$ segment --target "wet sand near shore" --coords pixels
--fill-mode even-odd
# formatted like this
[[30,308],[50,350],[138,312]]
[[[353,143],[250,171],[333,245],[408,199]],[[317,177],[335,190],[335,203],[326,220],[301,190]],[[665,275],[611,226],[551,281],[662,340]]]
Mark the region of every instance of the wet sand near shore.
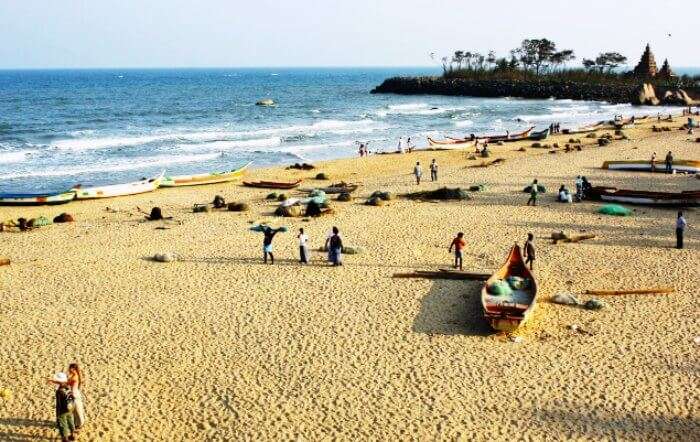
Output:
[[[149,194],[39,208],[0,208],[0,219],[72,213],[76,223],[50,226],[25,233],[1,232],[0,255],[13,261],[0,269],[0,385],[13,391],[12,401],[0,400],[0,441],[55,438],[52,388],[43,379],[76,360],[85,369],[88,423],[79,440],[515,440],[687,440],[700,433],[698,346],[692,340],[700,334],[697,299],[700,263],[697,209],[685,213],[690,226],[684,251],[674,249],[675,210],[637,206],[632,217],[618,218],[597,214],[598,202],[562,204],[553,201],[560,183],[572,188],[576,175],[586,175],[592,184],[647,190],[676,191],[700,189],[696,176],[604,171],[600,167],[605,160],[648,159],[655,150],[660,161],[670,149],[677,159],[700,159],[700,143],[678,128],[686,119],[678,117],[673,123],[650,121],[624,131],[629,138],[601,147],[583,135],[558,135],[543,142],[560,144],[556,154],[529,146],[531,142],[491,145],[492,158],[505,158],[501,165],[477,169],[464,151],[422,151],[401,155],[382,155],[318,163],[315,171],[296,171],[277,168],[251,171],[245,179],[305,180],[301,187],[322,186],[342,180],[362,184],[351,203],[332,202],[334,214],[308,220],[272,216],[277,203],[265,201],[268,190],[242,187],[239,183],[161,190]],[[490,330],[481,313],[478,281],[392,279],[392,273],[449,267],[452,259],[446,248],[457,231],[466,232],[465,269],[490,272],[500,266],[513,242],[523,243],[529,231],[535,234],[537,248],[538,306],[532,321],[517,333],[524,341],[517,343]],[[316,250],[332,226],[339,226],[346,245],[361,246],[365,253],[345,256],[343,268],[329,268],[322,253],[314,251],[310,266],[298,266],[296,231],[303,226]],[[362,204],[375,189],[400,193],[444,187],[464,187],[483,183],[488,187],[466,202],[436,202],[396,199],[379,208]],[[548,297],[560,292],[581,293],[588,289],[648,288],[674,286],[675,294],[605,297],[606,309],[594,311],[548,303]],[[290,227],[274,239],[276,265],[262,265],[262,235],[248,231],[254,221]],[[192,204],[210,202],[216,194],[252,205],[249,212],[192,213]],[[426,173],[433,157],[440,166],[440,182],[416,186],[410,172],[418,160]],[[545,238],[558,231],[594,233],[598,238],[576,244],[552,244]],[[521,192],[535,177],[548,188],[537,207],[524,206],[528,195]],[[147,210],[159,205],[176,223],[145,222],[137,207]],[[171,264],[151,262],[151,255],[170,251],[180,258]],[[581,138],[583,151],[562,151],[569,138]],[[651,124],[673,127],[671,132],[652,133]],[[314,181],[317,172],[327,172],[331,181]],[[574,323],[587,333],[571,331]]]

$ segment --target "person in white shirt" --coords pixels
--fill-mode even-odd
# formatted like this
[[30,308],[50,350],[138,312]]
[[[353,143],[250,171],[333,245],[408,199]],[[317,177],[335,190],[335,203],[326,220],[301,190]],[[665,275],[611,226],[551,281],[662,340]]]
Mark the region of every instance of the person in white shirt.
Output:
[[399,138],[398,147],[398,151],[402,154],[406,153],[405,152],[405,144],[402,136]]
[[308,264],[308,236],[304,233],[304,229],[300,227],[298,236],[300,255],[300,264]]
[[420,181],[422,176],[422,169],[420,163],[421,162],[417,162],[415,167],[413,173],[415,176],[417,184],[420,185]]

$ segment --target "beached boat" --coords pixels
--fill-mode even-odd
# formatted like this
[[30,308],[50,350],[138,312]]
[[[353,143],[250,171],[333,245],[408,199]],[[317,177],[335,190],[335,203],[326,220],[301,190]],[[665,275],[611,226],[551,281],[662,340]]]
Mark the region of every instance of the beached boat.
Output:
[[436,140],[432,139],[431,137],[427,137],[428,143],[430,147],[440,148],[447,149],[457,149],[467,147],[474,147],[477,140],[458,141],[454,139]]
[[[534,132],[532,132],[527,139],[539,141],[544,140],[548,137],[549,133],[549,129],[547,128],[542,131]],[[508,140],[511,141],[513,140]]]
[[619,189],[612,187],[593,187],[586,192],[586,196],[592,199],[598,199],[602,201],[640,205],[678,207],[683,207],[696,206],[700,205],[700,190],[693,191],[673,192],[654,192],[633,190]]
[[[643,160],[633,160],[629,161],[608,161],[604,162],[602,168],[610,170],[643,171],[651,172],[652,170],[651,162]],[[694,160],[677,160],[673,162],[673,169],[679,172],[690,173],[700,173],[700,161]],[[655,171],[660,172],[665,172],[665,162],[657,162],[655,166]]]
[[165,176],[161,182],[159,187],[179,187],[201,185],[214,184],[228,182],[232,181],[244,174],[252,162],[250,162],[240,168],[226,172],[217,172],[191,175],[169,176]]
[[[536,301],[537,285],[535,277],[525,264],[520,248],[516,243],[512,248],[504,265],[487,280],[481,292],[481,300],[485,316],[492,328],[499,331],[512,332],[527,321],[534,310]],[[512,294],[497,294],[493,292],[494,283],[501,284],[515,285],[519,288],[511,288]]]
[[243,182],[243,185],[249,187],[261,188],[274,189],[292,189],[297,187],[301,184],[302,180],[298,180],[293,182],[281,182],[265,181],[247,182]]
[[67,203],[75,198],[75,191],[71,191],[66,192],[52,193],[25,194],[19,193],[14,194],[10,193],[0,194],[0,205],[5,206],[26,206],[55,205]]
[[159,176],[152,178],[129,183],[84,188],[77,186],[73,189],[76,199],[94,199],[107,198],[130,195],[145,193],[154,191],[159,187],[164,175],[164,171]]
[[528,138],[535,126],[532,126],[524,131],[517,133],[509,134],[491,135],[477,136],[465,138],[456,138],[448,137],[443,140],[435,140],[429,137],[428,138],[429,143],[431,146],[444,145],[448,145],[451,147],[458,147],[456,145],[473,146],[475,141],[486,142],[509,141],[520,141]]
[[[344,185],[333,185],[323,188],[317,188],[327,194],[351,193],[355,191],[360,187],[356,184],[346,184]],[[316,189],[302,189],[301,191],[309,193]]]

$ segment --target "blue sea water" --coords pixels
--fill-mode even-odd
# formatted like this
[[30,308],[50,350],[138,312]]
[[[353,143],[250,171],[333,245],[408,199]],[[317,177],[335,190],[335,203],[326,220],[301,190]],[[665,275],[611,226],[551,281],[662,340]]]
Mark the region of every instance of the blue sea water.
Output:
[[[368,141],[371,151],[394,150],[399,136],[410,136],[417,146],[426,145],[426,136],[461,136],[471,133],[515,131],[534,124],[543,129],[554,121],[568,127],[611,118],[617,114],[655,114],[669,110],[566,100],[487,99],[463,97],[370,95],[370,90],[388,76],[439,73],[429,69],[178,69],[46,70],[0,71],[0,192],[60,190],[81,183],[85,185],[126,182],[160,173],[179,174],[227,170],[250,161],[262,166],[356,156],[356,141]],[[254,105],[261,98],[272,98],[279,103],[274,108]]]

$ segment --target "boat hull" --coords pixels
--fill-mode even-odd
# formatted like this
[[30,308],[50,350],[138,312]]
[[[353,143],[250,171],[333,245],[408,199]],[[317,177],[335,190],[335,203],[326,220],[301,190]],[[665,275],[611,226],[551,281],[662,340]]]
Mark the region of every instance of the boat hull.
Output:
[[292,189],[297,187],[301,184],[302,180],[297,181],[288,183],[276,182],[265,181],[251,182],[243,182],[243,185],[247,187],[261,188],[270,189],[276,189],[287,190]]
[[[481,291],[481,300],[485,318],[494,330],[505,332],[513,332],[531,319],[536,304],[537,284],[535,277],[525,264],[520,248],[517,244],[512,248],[504,265],[487,280]],[[530,285],[527,290],[522,290],[518,297],[502,297],[490,294],[487,287],[498,280],[504,280],[509,276],[518,276],[529,281]]]
[[163,174],[155,178],[129,183],[87,188],[75,188],[75,198],[79,200],[96,199],[108,198],[131,195],[146,193],[156,190],[160,185],[163,175]]
[[605,202],[611,202],[637,205],[641,205],[665,207],[688,207],[700,205],[700,191],[673,192],[652,192],[601,187],[594,187],[586,194],[593,199],[598,199]]
[[[640,171],[652,172],[651,162],[640,160],[638,161],[608,161],[604,162],[602,168],[609,170]],[[700,173],[700,161],[690,160],[679,160],[673,162],[673,169],[678,172],[691,173]],[[665,171],[665,163],[656,162],[655,171],[661,172]]]
[[65,204],[71,201],[75,198],[75,192],[73,191],[56,194],[10,194],[0,195],[0,206],[29,206],[52,205],[56,205]]
[[247,169],[252,163],[249,163],[238,169],[233,170],[229,172],[215,173],[210,173],[190,175],[173,176],[171,177],[165,176],[161,182],[159,187],[181,187],[203,185],[224,183],[232,181],[241,176],[245,173]]

